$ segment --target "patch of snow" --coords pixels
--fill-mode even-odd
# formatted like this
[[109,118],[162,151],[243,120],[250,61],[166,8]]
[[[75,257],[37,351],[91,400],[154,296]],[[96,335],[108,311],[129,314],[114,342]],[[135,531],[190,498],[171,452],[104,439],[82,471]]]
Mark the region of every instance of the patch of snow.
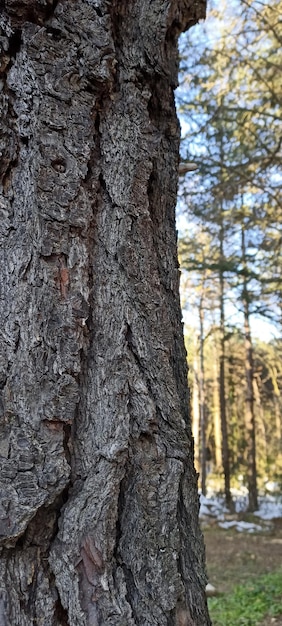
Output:
[[200,517],[207,516],[212,516],[212,514],[209,507],[204,504],[201,504],[200,509]]
[[216,517],[223,514],[228,512],[228,509],[225,507],[223,498],[214,496],[209,498],[200,494],[200,518],[205,516]]
[[[221,495],[217,496],[215,494],[207,496],[200,495],[200,519],[205,520],[213,518],[222,529],[235,528],[239,532],[246,532],[251,533],[264,531],[266,524],[262,525],[255,523],[241,521],[234,519],[230,520],[230,513],[224,504],[224,499]],[[265,521],[277,518],[282,517],[282,496],[275,496],[269,494],[259,498],[259,509],[253,514],[258,518]],[[248,499],[244,490],[232,490],[232,494],[235,506],[236,513],[247,511]]]
[[261,526],[257,524],[243,521],[239,521],[237,524],[236,529],[238,532],[242,532],[244,531],[252,533],[253,532],[259,532],[263,530],[262,526]]
[[248,496],[246,495],[242,495],[242,494],[237,497],[234,497],[233,495],[233,499],[235,506],[235,510],[237,513],[246,511],[248,504]]
[[253,514],[261,519],[265,520],[269,520],[282,517],[282,502],[281,498],[275,498],[272,496],[267,496],[264,498],[259,498],[259,509]]
[[235,521],[229,521],[219,522],[218,526],[224,529],[234,528],[239,532],[249,532],[247,533],[259,532],[263,530],[264,529],[260,526],[256,524],[242,521],[238,521],[234,520]]
[[227,529],[234,527],[237,525],[237,521],[236,521],[232,520],[234,521],[229,521],[219,522],[218,526],[222,528]]

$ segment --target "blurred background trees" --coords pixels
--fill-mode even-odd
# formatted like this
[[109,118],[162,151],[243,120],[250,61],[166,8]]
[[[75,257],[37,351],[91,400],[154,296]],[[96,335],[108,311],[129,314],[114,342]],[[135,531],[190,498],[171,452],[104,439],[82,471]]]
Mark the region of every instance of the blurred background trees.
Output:
[[177,98],[182,130],[182,161],[198,164],[198,172],[180,177],[179,202],[179,248],[182,273],[182,293],[184,310],[188,311],[187,319],[194,320],[193,326],[187,327],[196,459],[201,475],[201,486],[204,493],[209,475],[223,477],[226,502],[232,508],[231,485],[240,480],[247,486],[249,498],[249,511],[257,508],[258,487],[270,480],[282,483],[281,428],[282,343],[281,338],[281,310],[282,298],[281,111],[282,81],[280,51],[282,39],[282,0],[234,0],[224,5],[211,1],[207,20],[181,38],[181,74]]

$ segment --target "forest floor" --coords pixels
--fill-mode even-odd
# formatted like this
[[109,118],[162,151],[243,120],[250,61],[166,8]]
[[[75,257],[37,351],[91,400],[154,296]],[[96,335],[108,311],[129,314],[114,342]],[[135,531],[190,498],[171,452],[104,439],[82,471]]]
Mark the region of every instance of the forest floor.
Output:
[[[234,587],[254,580],[260,575],[274,572],[282,567],[282,518],[272,519],[271,526],[258,533],[251,534],[237,531],[234,527],[228,529],[220,528],[214,519],[203,524],[203,529],[206,547],[206,557],[209,582],[215,587],[217,592],[224,595],[232,593]],[[282,626],[282,614],[278,617],[266,617],[264,621],[260,622],[260,626]],[[250,515],[241,514],[241,519],[250,522]]]

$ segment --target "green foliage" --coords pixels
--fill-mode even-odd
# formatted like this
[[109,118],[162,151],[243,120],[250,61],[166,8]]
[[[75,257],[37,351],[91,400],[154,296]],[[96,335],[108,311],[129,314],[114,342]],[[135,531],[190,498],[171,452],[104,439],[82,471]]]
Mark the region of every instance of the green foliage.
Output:
[[282,614],[282,600],[281,596],[282,582],[282,570],[262,576],[245,585],[241,585],[235,588],[233,593],[219,598],[211,598],[208,603],[213,626],[256,626],[262,621],[265,616],[269,616],[273,617]]
[[[189,235],[185,235],[187,253],[183,257],[183,266],[191,272],[203,272],[208,268],[216,279],[221,271],[230,291],[230,298],[235,297],[239,308],[242,297],[247,294],[250,312],[273,319],[275,324],[281,322],[282,277],[281,238],[282,219],[281,204],[281,136],[279,130],[282,115],[281,102],[281,78],[278,68],[278,52],[281,46],[282,29],[281,22],[282,0],[273,0],[270,6],[257,0],[234,0],[230,4],[213,0],[210,4],[207,21],[184,36],[181,42],[181,77],[178,95],[179,111],[183,124],[182,157],[199,165],[198,172],[183,179],[180,188],[180,204],[189,216]],[[210,239],[210,254],[204,258],[188,253],[189,238],[196,250],[200,248],[204,231]],[[243,232],[245,253],[243,256],[241,242]],[[221,252],[219,248],[220,235],[223,241]]]

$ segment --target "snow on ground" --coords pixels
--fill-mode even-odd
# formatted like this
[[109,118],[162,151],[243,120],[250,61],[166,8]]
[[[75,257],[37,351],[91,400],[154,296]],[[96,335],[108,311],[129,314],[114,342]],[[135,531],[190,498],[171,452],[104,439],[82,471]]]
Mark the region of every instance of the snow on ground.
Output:
[[243,521],[242,520],[238,521],[234,520],[235,521],[227,521],[219,522],[218,525],[220,527],[226,529],[233,527],[239,532],[246,532],[250,533],[259,532],[266,529],[261,526],[257,524]]
[[282,517],[282,498],[276,497],[270,495],[264,498],[259,498],[259,510],[253,514],[257,516],[264,520],[270,520]]
[[233,516],[224,505],[224,497],[210,493],[206,496],[200,495],[200,518],[203,522],[210,523],[215,522],[220,527],[225,529],[234,528],[239,532],[243,532],[252,533],[264,530],[271,525],[270,521],[276,518],[282,517],[282,496],[267,495],[259,497],[259,509],[253,514],[258,518],[257,523],[253,522],[249,522],[237,519],[239,513],[246,511],[248,501],[245,489],[236,490],[232,491],[232,495],[234,500],[236,513]]

